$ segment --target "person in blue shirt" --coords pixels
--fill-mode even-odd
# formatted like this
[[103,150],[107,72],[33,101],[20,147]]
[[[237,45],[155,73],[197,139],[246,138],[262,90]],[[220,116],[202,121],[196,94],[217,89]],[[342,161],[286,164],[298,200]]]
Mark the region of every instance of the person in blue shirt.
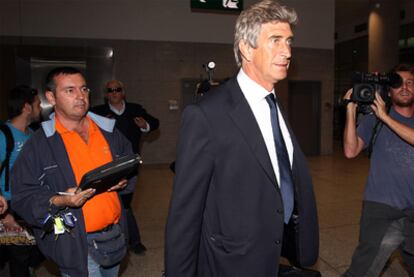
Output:
[[[40,99],[36,90],[24,85],[21,85],[11,89],[8,101],[8,112],[9,120],[5,123],[10,130],[13,137],[14,143],[9,162],[9,170],[11,170],[16,159],[22,149],[25,142],[29,139],[33,132],[29,126],[31,123],[39,121],[41,112]],[[7,245],[2,248],[7,252],[7,256],[9,260],[9,268],[11,276],[30,276],[29,268],[38,264],[43,259],[36,245]],[[16,216],[13,212],[13,208],[9,204],[9,208],[1,217],[1,222],[6,231],[21,231],[22,229],[17,220]],[[9,203],[12,197],[12,187],[9,180],[6,185],[5,177],[7,168],[1,173],[0,186],[1,194]],[[0,161],[3,163],[6,157],[6,152],[7,140],[4,133],[0,131]]]
[[[413,188],[414,172],[414,66],[407,64],[400,64],[391,71],[401,76],[401,85],[395,88],[391,87],[388,93],[391,103],[389,113],[383,98],[377,92],[376,97],[371,106],[373,113],[364,116],[357,126],[356,121],[358,104],[350,101],[353,90],[348,91],[344,98],[347,103],[346,121],[344,135],[344,153],[347,158],[354,158],[364,149],[372,147],[372,153],[370,157],[370,167],[364,194],[364,198],[360,223],[360,236],[358,246],[355,250],[350,267],[343,275],[344,277],[361,276],[379,276],[385,264],[393,252],[398,249],[403,257],[411,276],[414,276],[414,192]],[[375,138],[373,143],[371,138]]]

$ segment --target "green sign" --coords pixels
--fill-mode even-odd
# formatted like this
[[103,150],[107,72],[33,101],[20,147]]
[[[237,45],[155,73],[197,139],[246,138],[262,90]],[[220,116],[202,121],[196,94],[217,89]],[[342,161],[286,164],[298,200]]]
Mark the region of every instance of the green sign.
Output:
[[243,0],[191,0],[191,8],[194,9],[204,9],[208,10],[225,11],[232,11],[239,12],[243,10]]

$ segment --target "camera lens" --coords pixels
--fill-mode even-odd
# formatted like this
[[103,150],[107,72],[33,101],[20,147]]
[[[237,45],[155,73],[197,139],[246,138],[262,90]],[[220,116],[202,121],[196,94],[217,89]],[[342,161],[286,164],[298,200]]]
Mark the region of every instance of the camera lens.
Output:
[[364,101],[370,101],[368,100],[373,99],[373,92],[371,88],[369,87],[365,87],[361,89],[359,93],[360,93],[359,98]]
[[376,85],[363,83],[364,84],[354,84],[352,96],[352,100],[355,102],[367,103],[371,103],[375,98],[375,94],[376,88],[375,90],[375,86]]

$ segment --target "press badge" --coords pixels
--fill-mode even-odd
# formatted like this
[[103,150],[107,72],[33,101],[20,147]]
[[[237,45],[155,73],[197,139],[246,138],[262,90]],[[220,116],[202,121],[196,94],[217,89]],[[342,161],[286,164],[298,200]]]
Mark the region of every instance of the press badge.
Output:
[[54,220],[54,234],[56,235],[63,234],[65,232],[65,228],[63,224],[62,219],[60,217],[56,217]]

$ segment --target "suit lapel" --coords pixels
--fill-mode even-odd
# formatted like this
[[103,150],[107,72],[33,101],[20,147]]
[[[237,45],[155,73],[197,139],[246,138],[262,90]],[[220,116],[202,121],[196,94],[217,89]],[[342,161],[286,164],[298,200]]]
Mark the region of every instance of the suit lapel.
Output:
[[269,155],[262,135],[259,127],[253,113],[238,84],[236,78],[234,78],[229,81],[229,93],[231,94],[232,100],[229,110],[229,114],[235,124],[248,144],[256,159],[272,183],[277,187],[276,179]]

